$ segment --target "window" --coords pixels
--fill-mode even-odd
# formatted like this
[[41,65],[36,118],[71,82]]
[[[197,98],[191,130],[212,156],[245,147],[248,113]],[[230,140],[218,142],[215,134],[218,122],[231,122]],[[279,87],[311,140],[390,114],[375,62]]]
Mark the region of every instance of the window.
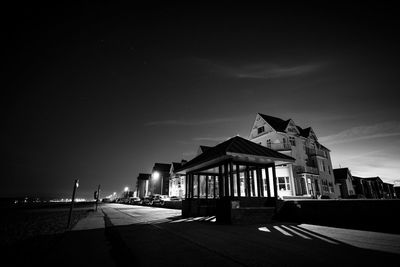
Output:
[[289,177],[278,177],[278,190],[281,191],[286,191],[290,190],[290,186]]
[[320,172],[321,171],[322,173],[323,170],[322,161],[320,160],[316,161],[318,162],[318,167]]
[[313,194],[312,180],[309,178],[307,178],[307,182],[308,194],[311,195]]
[[326,180],[322,180],[322,188],[324,192],[329,192],[328,186],[328,182]]
[[296,146],[295,138],[290,136],[289,139],[289,141],[292,146]]
[[262,126],[258,128],[258,134],[260,134],[264,132],[265,131],[264,126]]
[[329,191],[330,193],[334,193],[334,189],[333,184],[332,182],[329,182]]
[[266,143],[268,148],[271,148],[271,139],[267,139]]

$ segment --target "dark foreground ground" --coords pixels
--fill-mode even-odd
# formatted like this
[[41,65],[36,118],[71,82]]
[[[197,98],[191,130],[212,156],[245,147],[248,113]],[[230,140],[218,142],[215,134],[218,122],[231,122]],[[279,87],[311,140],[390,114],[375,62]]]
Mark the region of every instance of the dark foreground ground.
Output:
[[[65,232],[68,220],[69,210],[70,205],[67,203],[50,203],[46,204],[32,204],[22,205],[2,206],[0,209],[1,214],[0,227],[0,245],[5,246],[40,236],[51,235]],[[76,203],[71,218],[71,225],[75,225],[78,221],[87,216],[89,212],[93,210],[95,204],[89,203]]]
[[[301,225],[279,222],[272,224],[239,226],[215,224],[212,217],[181,219],[177,211],[158,208],[112,204],[102,206],[93,219],[80,228],[84,230],[32,237],[5,247],[1,250],[6,254],[1,258],[11,260],[10,266],[31,266],[36,263],[40,266],[397,266],[400,259],[399,236],[393,235],[322,227],[310,225]],[[97,229],[90,229],[90,225],[96,225]],[[101,222],[104,227],[98,227]]]

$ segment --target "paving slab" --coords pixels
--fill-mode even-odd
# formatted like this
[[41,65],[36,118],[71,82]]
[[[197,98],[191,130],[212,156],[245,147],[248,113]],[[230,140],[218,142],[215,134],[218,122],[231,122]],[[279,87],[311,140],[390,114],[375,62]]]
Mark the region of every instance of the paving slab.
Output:
[[93,211],[88,214],[88,216],[80,220],[72,229],[72,231],[90,230],[95,229],[100,229],[105,228],[104,215],[100,208],[96,211]]

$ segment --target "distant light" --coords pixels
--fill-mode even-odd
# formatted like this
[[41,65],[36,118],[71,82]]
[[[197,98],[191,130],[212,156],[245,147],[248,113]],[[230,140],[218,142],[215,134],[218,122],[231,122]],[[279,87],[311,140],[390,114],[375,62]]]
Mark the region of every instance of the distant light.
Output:
[[160,173],[156,171],[152,173],[152,178],[157,179],[160,177]]
[[125,192],[129,191],[129,189],[130,188],[126,187],[124,189]]
[[113,191],[113,195],[116,195],[118,193],[114,192]]

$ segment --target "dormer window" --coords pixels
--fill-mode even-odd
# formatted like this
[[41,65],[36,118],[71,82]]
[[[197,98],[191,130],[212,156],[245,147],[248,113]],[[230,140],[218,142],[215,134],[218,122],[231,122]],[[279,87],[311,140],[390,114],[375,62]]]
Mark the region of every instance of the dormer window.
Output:
[[264,126],[262,126],[258,128],[258,134],[260,134],[264,132],[265,132],[265,130]]

